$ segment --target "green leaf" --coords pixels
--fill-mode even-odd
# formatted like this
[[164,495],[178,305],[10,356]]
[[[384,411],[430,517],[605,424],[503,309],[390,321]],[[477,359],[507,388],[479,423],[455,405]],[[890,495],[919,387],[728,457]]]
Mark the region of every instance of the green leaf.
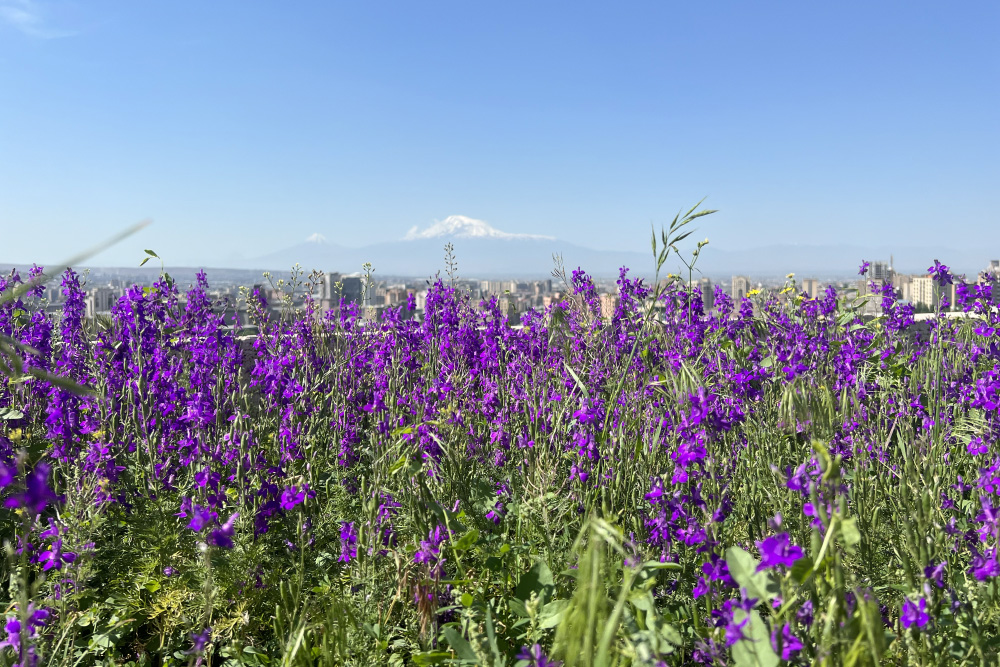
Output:
[[[739,667],[778,667],[780,659],[771,646],[769,631],[757,611],[751,610],[749,622],[743,629],[744,638],[732,646],[732,654],[735,665]],[[738,609],[734,616],[735,622],[742,622],[746,617],[746,612]]]
[[690,230],[680,235],[672,240],[671,245],[678,243],[686,238],[692,234],[696,230]]
[[495,627],[490,606],[487,604],[485,624],[488,642],[490,647],[493,659],[493,665],[497,667],[501,667],[504,663],[499,644],[497,640]]
[[677,563],[667,562],[660,562],[658,561],[650,560],[643,563],[642,569],[652,569],[674,571],[679,571],[683,569],[683,566]]
[[406,465],[408,460],[406,456],[404,455],[398,458],[389,468],[389,474],[393,475],[404,468]]
[[655,613],[655,603],[652,594],[646,590],[640,589],[629,592],[628,600],[632,605],[636,609],[650,613]]
[[555,600],[545,605],[540,611],[538,615],[539,628],[544,629],[552,628],[558,626],[561,621],[570,601],[565,599]]
[[39,368],[32,368],[27,371],[30,375],[78,395],[97,397],[97,392],[92,388],[79,384],[71,379],[54,375]]
[[681,646],[683,643],[683,637],[673,625],[667,624],[663,624],[659,629],[660,636],[672,645]]
[[421,667],[444,664],[452,658],[451,653],[442,651],[425,651],[427,652],[416,653],[411,656],[414,664]]
[[508,606],[511,611],[519,617],[525,619],[530,618],[524,602],[516,598],[512,598],[508,600]]
[[469,660],[476,662],[478,659],[474,650],[469,642],[463,637],[459,631],[454,628],[449,626],[444,628],[443,632],[447,643],[455,652],[458,657],[464,660]]
[[0,333],[0,349],[2,349],[6,346],[10,346],[14,348],[33,355],[38,356],[42,353],[39,350],[31,346],[27,345],[4,334]]
[[466,551],[472,547],[479,540],[479,531],[475,529],[472,529],[467,532],[454,544],[453,549],[457,551]]
[[503,560],[494,556],[489,556],[484,563],[484,567],[488,570],[494,572],[502,572],[505,570]]
[[145,249],[145,253],[150,256],[159,259],[159,257],[154,251],[149,249]]
[[797,560],[793,565],[791,569],[791,575],[794,580],[801,584],[803,584],[813,572],[813,562],[811,558],[804,557]]
[[461,604],[467,608],[472,606],[474,599],[470,593],[467,592],[462,594],[461,599]]
[[32,278],[0,294],[0,304],[19,299],[30,290],[39,285],[47,283],[67,269],[86,260],[150,224],[151,220],[144,220],[129,227],[94,247],[76,255],[54,267],[50,267],[46,272]]
[[853,547],[860,543],[862,537],[858,527],[856,518],[850,518],[848,519],[842,519],[840,523],[841,535],[845,544],[849,547]]
[[766,572],[756,572],[760,562],[747,552],[741,548],[734,546],[726,550],[726,560],[731,576],[739,585],[747,590],[748,595],[758,599],[758,604],[762,601],[771,602],[780,592],[778,585],[774,582]]
[[543,597],[543,593],[550,594],[554,587],[555,582],[551,571],[545,561],[539,560],[534,564],[530,570],[521,577],[515,589],[514,594],[515,598],[522,601],[528,600],[533,592],[538,593],[539,597]]

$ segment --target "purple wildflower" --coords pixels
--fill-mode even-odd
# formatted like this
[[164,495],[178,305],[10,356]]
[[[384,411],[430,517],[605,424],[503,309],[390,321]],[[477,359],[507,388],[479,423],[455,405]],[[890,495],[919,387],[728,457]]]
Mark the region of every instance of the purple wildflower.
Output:
[[969,571],[977,580],[982,581],[995,577],[1000,576],[1000,564],[997,559],[997,553],[995,548],[987,550],[984,554],[974,554]]
[[212,631],[212,627],[206,627],[201,633],[191,633],[192,649],[187,653],[199,655],[203,653],[207,645],[211,639]]
[[48,485],[50,466],[44,463],[39,463],[27,477],[25,481],[25,491],[7,500],[5,504],[8,508],[22,507],[36,514],[40,513],[52,502],[56,502],[58,498]]
[[429,533],[428,540],[420,542],[420,547],[414,555],[414,562],[426,564],[431,572],[432,576],[440,576],[445,560],[440,554],[441,551],[440,546],[448,537],[447,532],[443,526],[438,525]]
[[950,272],[949,267],[940,263],[936,258],[934,261],[934,266],[928,267],[928,273],[932,276],[932,280],[940,286],[943,287],[947,285],[953,284],[953,277]]
[[[712,614],[716,627],[724,627],[725,633],[726,645],[731,646],[744,639],[748,639],[743,631],[751,619],[749,613],[757,603],[758,598],[748,598],[743,600],[726,600],[720,610],[713,610]],[[743,617],[741,621],[736,620],[736,611],[743,611]]]
[[8,465],[1,461],[0,462],[0,488],[4,488],[12,484],[16,477],[17,471],[13,465]]
[[238,512],[234,512],[225,523],[211,532],[207,542],[212,545],[228,549],[233,547],[234,526],[235,522],[239,515]]
[[908,629],[915,624],[919,628],[923,628],[929,622],[930,618],[926,611],[926,600],[920,597],[916,605],[911,599],[905,598],[900,619],[903,626]]
[[191,518],[187,527],[195,532],[200,532],[217,518],[217,513],[213,511],[208,507],[203,507],[196,504],[192,504],[191,511]]
[[982,437],[973,437],[967,446],[967,452],[973,456],[988,454],[988,445],[984,443]]
[[776,627],[771,634],[771,643],[774,650],[780,654],[782,660],[788,661],[792,659],[797,653],[803,649],[803,644],[792,632],[790,624],[786,623],[783,627],[780,636]]
[[347,563],[357,557],[357,546],[358,534],[354,522],[342,522],[340,531],[341,553],[338,561]]
[[290,511],[299,504],[304,503],[307,494],[308,486],[304,484],[301,489],[296,485],[286,489],[282,492],[280,500],[280,507],[286,511]]
[[537,643],[530,647],[524,645],[517,657],[520,660],[527,661],[526,667],[560,667],[563,663],[559,661],[552,660],[548,658],[541,646]]
[[925,568],[924,571],[925,577],[939,588],[944,588],[944,571],[948,561],[944,561],[939,564],[935,565],[933,563]]
[[51,616],[51,612],[45,608],[36,609],[34,603],[29,603],[27,610],[28,624],[27,633],[16,615],[8,619],[5,628],[7,635],[4,641],[0,642],[0,650],[8,647],[12,648],[18,661],[14,664],[23,667],[35,667],[38,663],[38,656],[29,638],[37,635],[37,629],[45,626]]
[[780,565],[790,567],[798,560],[803,557],[803,550],[798,545],[791,545],[788,533],[784,533],[766,538],[756,544],[761,554],[761,563],[757,568],[757,572],[775,567]]
[[796,612],[796,621],[800,624],[806,627],[811,627],[814,619],[814,608],[812,600],[806,600]]
[[52,544],[49,549],[43,552],[39,556],[39,562],[43,562],[43,571],[47,571],[51,569],[61,570],[63,564],[73,563],[78,556],[72,552],[64,552],[62,549],[62,539],[56,539]]

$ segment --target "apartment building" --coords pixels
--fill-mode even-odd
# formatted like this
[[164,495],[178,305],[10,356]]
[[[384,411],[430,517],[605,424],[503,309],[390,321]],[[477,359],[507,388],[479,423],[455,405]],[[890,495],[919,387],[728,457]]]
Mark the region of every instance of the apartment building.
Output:
[[111,309],[124,294],[124,289],[107,286],[90,288],[86,293],[85,302],[85,313],[87,318],[93,318],[98,314],[106,314],[110,313]]
[[823,290],[820,285],[820,280],[813,278],[807,278],[802,281],[800,291],[808,295],[808,297],[814,299],[819,297]]
[[733,276],[731,286],[731,297],[737,303],[748,295],[753,286],[750,278],[746,276]]
[[713,283],[710,278],[704,277],[699,280],[697,284],[700,289],[702,298],[703,306],[706,312],[710,310],[714,307],[714,300],[715,296]]

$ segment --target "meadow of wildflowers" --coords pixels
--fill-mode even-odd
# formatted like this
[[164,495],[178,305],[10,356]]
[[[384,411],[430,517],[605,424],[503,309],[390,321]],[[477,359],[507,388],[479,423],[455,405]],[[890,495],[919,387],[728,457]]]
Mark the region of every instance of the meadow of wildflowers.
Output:
[[[132,287],[104,321],[85,321],[81,278],[70,269],[60,277],[66,300],[61,316],[46,316],[30,291],[0,303],[0,330],[17,354],[0,385],[0,529],[5,547],[0,665],[612,665],[997,664],[1000,636],[997,543],[1000,526],[1000,317],[990,303],[990,286],[958,289],[968,319],[937,318],[918,336],[911,311],[884,292],[881,316],[867,321],[831,287],[817,300],[798,294],[791,280],[784,296],[733,301],[719,291],[711,313],[684,280],[647,285],[622,270],[614,317],[602,321],[594,283],[582,270],[567,278],[572,298],[511,328],[496,301],[474,303],[443,279],[431,285],[423,322],[392,311],[382,321],[364,321],[353,305],[321,314],[313,307],[269,317],[259,294],[250,297],[257,334],[251,345],[212,307],[204,274],[185,296],[167,275],[152,287]],[[659,246],[659,266],[684,225],[675,225]],[[16,273],[0,280],[0,291],[10,296],[21,280]],[[946,265],[929,269],[941,285],[953,279]]]

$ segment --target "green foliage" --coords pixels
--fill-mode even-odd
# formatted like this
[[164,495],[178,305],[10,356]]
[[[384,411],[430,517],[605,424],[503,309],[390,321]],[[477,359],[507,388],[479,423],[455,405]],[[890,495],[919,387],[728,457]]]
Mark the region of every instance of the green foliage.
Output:
[[[126,387],[118,403],[130,408],[101,414],[101,431],[82,435],[80,457],[102,444],[118,448],[123,468],[114,486],[92,469],[57,461],[52,479],[66,500],[47,513],[67,527],[63,548],[80,556],[52,573],[16,551],[19,537],[31,533],[31,516],[5,510],[0,520],[8,556],[1,566],[10,618],[35,600],[49,601],[54,619],[39,635],[46,665],[467,665],[528,667],[523,651],[536,647],[568,667],[686,665],[715,649],[719,662],[737,665],[995,664],[998,655],[999,587],[971,577],[967,555],[956,554],[956,536],[975,536],[981,504],[969,484],[983,464],[964,445],[995,427],[996,411],[959,405],[945,396],[952,382],[973,386],[993,371],[986,365],[962,365],[975,334],[969,323],[921,356],[903,335],[893,336],[844,305],[824,319],[805,317],[799,300],[780,305],[759,301],[735,328],[694,326],[691,309],[668,311],[662,302],[691,287],[698,251],[685,264],[689,276],[657,289],[616,332],[623,336],[615,357],[585,314],[583,299],[553,311],[539,337],[553,356],[525,363],[526,350],[504,335],[476,340],[498,358],[475,401],[510,406],[503,421],[468,408],[467,396],[449,396],[433,412],[400,398],[474,386],[472,363],[444,356],[455,340],[436,337],[411,360],[376,334],[340,323],[332,332],[310,321],[284,336],[261,335],[260,348],[287,362],[288,378],[302,389],[286,405],[238,377],[233,419],[218,418],[202,434],[210,443],[235,442],[241,464],[218,504],[237,511],[232,548],[211,546],[178,515],[182,489],[204,489],[197,477],[217,461],[179,467],[168,486],[157,474],[153,449],[164,434],[148,418],[158,410],[146,378]],[[737,424],[687,439],[706,448],[696,483],[681,479],[679,421],[698,417],[699,391],[742,411]],[[33,422],[19,403],[0,406],[0,431],[18,453],[19,473],[50,457],[43,415]],[[654,540],[651,480],[667,494],[689,494],[682,518],[707,532],[704,540]],[[255,526],[266,469],[280,469],[285,490],[307,485],[316,494],[273,516],[264,533]],[[659,272],[706,211],[693,207],[652,242]],[[346,425],[341,417],[374,394],[372,374],[349,372],[361,357],[377,359],[384,371],[384,409],[356,410],[358,422]],[[803,552],[792,564],[761,569],[761,540],[784,532]],[[778,333],[794,326],[805,330],[811,373],[783,375],[792,352]],[[899,618],[904,600],[923,599],[934,619],[929,627],[904,627]],[[169,349],[180,389],[194,386],[187,350]],[[805,645],[791,660],[782,659],[781,631],[786,628]],[[788,479],[802,466],[816,481],[804,494],[789,487]],[[926,421],[902,410],[882,410],[903,395],[917,402]],[[925,567],[941,563],[949,589],[929,585]],[[10,360],[16,394],[23,397],[32,381]],[[587,430],[579,413],[596,404],[608,407]],[[348,464],[338,458],[349,430],[359,438]],[[585,480],[578,469],[586,445],[598,451]],[[743,385],[721,380],[720,367],[749,377]],[[283,435],[297,433],[296,457],[281,448]],[[849,364],[855,380],[834,385],[839,369]],[[507,370],[520,362],[527,379],[515,384]],[[414,556],[422,551],[442,560],[440,569]],[[135,368],[148,361],[135,351],[125,351]],[[109,489],[127,502],[97,502]],[[343,534],[348,526],[357,532],[347,554]],[[687,323],[689,339],[670,326]],[[224,399],[221,378],[212,398]],[[156,333],[180,339],[183,330]],[[109,393],[98,376],[94,391]],[[287,338],[309,342],[290,349]]]

